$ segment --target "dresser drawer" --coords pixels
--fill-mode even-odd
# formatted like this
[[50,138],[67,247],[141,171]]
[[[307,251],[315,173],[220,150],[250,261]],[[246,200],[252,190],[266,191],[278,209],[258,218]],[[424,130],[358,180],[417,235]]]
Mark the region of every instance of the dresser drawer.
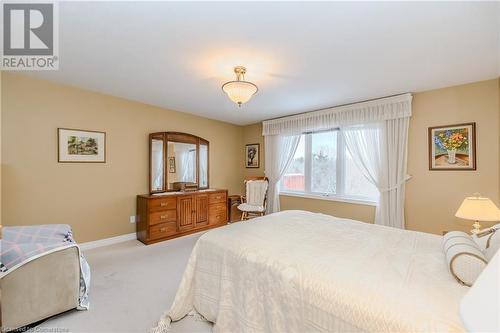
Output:
[[218,192],[218,193],[209,194],[209,204],[219,203],[223,203],[225,204],[227,199],[226,197],[226,193],[222,192]]
[[209,224],[213,225],[214,224],[218,224],[227,222],[227,207],[226,203],[215,203],[217,204],[213,204],[209,205]]
[[153,225],[155,224],[167,222],[174,222],[177,220],[176,215],[176,210],[165,210],[167,211],[162,211],[150,213],[149,216],[149,225]]
[[176,222],[167,222],[169,223],[164,223],[155,225],[150,227],[149,230],[149,238],[155,240],[153,239],[157,239],[169,236],[176,234],[177,231],[176,226]]
[[209,224],[211,225],[227,223],[227,213],[224,209],[224,211],[211,211],[209,214]]
[[177,201],[175,197],[171,197],[167,198],[163,198],[153,199],[149,201],[148,209],[150,212],[159,211],[165,210],[176,209],[176,205]]
[[227,204],[225,203],[216,203],[214,204],[210,204],[209,207],[209,213],[215,213],[226,212],[227,208]]

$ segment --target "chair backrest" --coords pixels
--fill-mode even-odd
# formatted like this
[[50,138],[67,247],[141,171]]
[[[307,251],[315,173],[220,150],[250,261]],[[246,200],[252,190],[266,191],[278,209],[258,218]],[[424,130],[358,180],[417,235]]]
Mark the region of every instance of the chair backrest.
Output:
[[262,180],[250,180],[246,181],[246,202],[251,205],[260,206],[264,206],[265,204],[268,187],[268,179]]

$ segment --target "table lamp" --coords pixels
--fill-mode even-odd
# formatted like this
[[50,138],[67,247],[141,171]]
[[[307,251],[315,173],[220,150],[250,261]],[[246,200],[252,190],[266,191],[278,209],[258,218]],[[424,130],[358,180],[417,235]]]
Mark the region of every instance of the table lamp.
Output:
[[469,197],[465,198],[456,213],[455,216],[459,218],[475,221],[473,225],[472,233],[476,234],[480,232],[481,225],[480,225],[479,221],[500,221],[500,213],[497,206],[488,198],[482,197],[478,194],[477,196]]

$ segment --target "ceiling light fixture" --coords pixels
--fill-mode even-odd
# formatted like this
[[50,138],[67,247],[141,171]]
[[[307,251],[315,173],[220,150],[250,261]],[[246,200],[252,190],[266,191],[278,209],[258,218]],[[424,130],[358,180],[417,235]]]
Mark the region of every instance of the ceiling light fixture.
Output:
[[248,102],[251,98],[258,90],[257,86],[251,82],[245,81],[244,76],[246,72],[246,68],[242,66],[237,66],[233,68],[236,75],[236,81],[229,81],[223,84],[222,89],[228,96],[233,102],[237,103],[240,108],[243,103]]

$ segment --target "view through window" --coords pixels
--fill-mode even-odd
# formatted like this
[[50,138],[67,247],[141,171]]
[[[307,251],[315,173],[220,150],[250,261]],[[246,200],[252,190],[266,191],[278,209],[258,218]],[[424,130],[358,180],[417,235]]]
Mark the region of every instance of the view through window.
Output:
[[292,161],[281,181],[281,192],[287,192],[300,193],[367,200],[374,201],[378,199],[378,192],[376,188],[363,174],[354,161],[337,130],[302,134],[300,140],[299,145]]

